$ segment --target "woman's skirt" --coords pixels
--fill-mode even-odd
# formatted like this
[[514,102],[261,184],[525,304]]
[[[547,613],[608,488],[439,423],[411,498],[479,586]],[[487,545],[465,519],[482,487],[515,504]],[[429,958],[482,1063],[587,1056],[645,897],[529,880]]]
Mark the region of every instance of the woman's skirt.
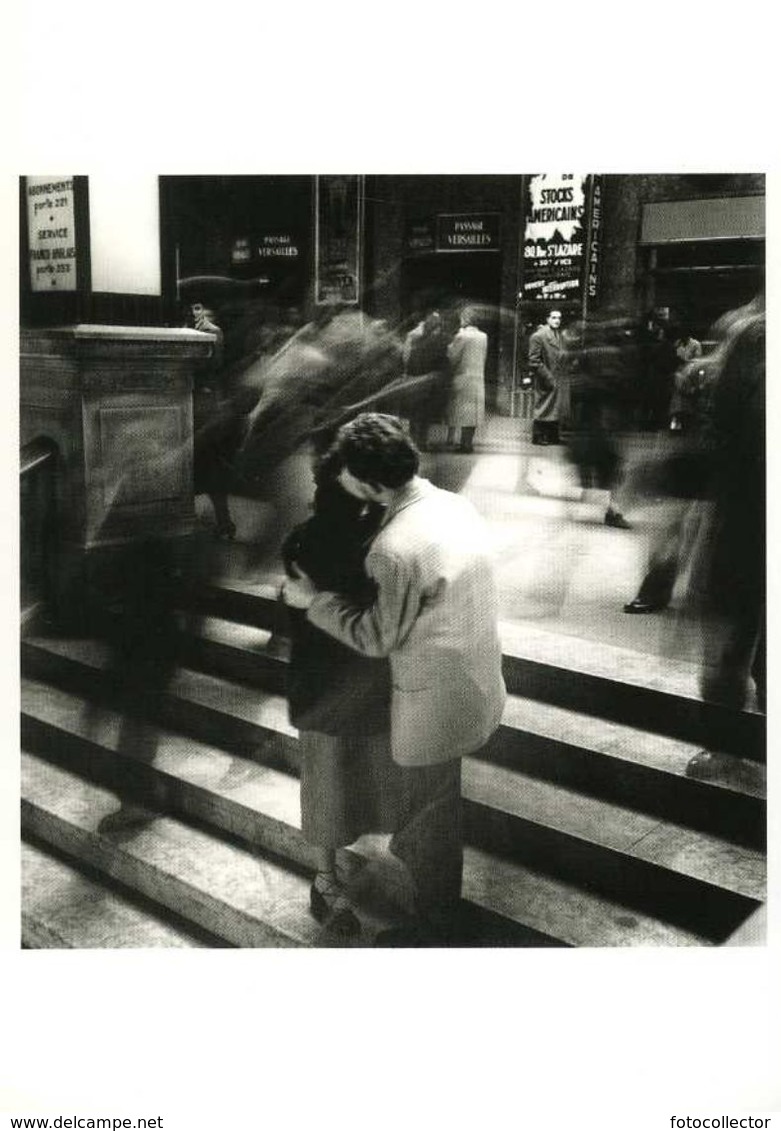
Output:
[[400,771],[391,758],[389,733],[351,736],[325,734],[301,729],[299,742],[302,758],[301,780],[300,784],[302,832],[309,843],[326,849],[347,846],[366,832],[393,832],[396,827],[400,790]]

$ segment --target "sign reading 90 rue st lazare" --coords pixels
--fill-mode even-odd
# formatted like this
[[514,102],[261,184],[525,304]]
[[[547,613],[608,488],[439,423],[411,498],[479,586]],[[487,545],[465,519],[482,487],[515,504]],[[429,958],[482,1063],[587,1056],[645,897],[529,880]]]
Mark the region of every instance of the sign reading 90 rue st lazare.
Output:
[[77,274],[73,177],[27,176],[26,182],[29,246],[30,283],[32,291],[72,291],[76,290]]

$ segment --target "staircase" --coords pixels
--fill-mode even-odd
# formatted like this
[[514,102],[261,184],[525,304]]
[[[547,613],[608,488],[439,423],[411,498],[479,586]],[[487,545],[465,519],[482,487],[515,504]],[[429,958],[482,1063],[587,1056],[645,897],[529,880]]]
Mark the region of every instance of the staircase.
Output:
[[[364,837],[339,860],[361,909],[365,931],[347,945],[314,922],[306,908],[314,863],[299,826],[297,734],[288,722],[284,691],[286,658],[272,582],[263,585],[201,584],[181,611],[181,663],[164,690],[133,697],[117,676],[108,647],[96,640],[34,633],[22,641],[23,945],[30,947],[148,946],[261,947],[366,946],[410,904],[402,870],[390,858],[383,838]],[[723,944],[761,906],[765,893],[764,717],[748,710],[737,714],[698,700],[693,669],[669,664],[651,687],[638,654],[506,624],[502,627],[509,700],[501,728],[478,757],[464,759],[463,788],[466,836],[463,945],[515,947],[713,946]],[[697,781],[684,775],[708,714],[716,712],[733,759],[716,781]]]

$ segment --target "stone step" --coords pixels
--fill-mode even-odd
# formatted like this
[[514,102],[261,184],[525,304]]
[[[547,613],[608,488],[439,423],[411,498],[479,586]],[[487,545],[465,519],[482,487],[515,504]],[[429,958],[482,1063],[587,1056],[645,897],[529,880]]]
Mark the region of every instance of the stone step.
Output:
[[[761,847],[765,844],[765,768],[750,759],[727,758],[714,779],[704,782],[686,777],[686,766],[699,749],[697,744],[518,695],[509,696],[503,726],[483,756],[582,789]],[[267,630],[239,624],[216,616],[187,617],[183,658],[188,664],[278,693],[284,693],[285,646]]]
[[720,761],[717,775],[706,781],[687,776],[687,766],[700,747],[695,744],[630,725],[599,719],[588,714],[518,696],[509,697],[501,727],[481,752],[481,758],[600,798],[762,850],[766,844],[766,767],[753,760],[727,756]]
[[526,696],[603,719],[620,722],[703,746],[717,733],[723,750],[758,762],[765,762],[765,716],[751,709],[735,710],[715,702],[704,701],[698,693],[698,666],[667,658],[652,669],[647,656],[630,649],[534,630],[527,625],[503,623],[502,628],[505,679],[509,688]]
[[[298,781],[294,774],[262,761],[241,756],[188,735],[149,725],[154,746],[136,741],[124,714],[65,690],[27,679],[22,680],[22,728],[25,747],[104,785],[131,796],[148,807],[180,812],[205,826],[216,827],[250,845],[294,864],[303,871],[314,870],[314,856],[300,834]],[[295,747],[297,739],[291,735],[280,735],[281,743]],[[298,764],[297,753],[291,752],[288,762]]]
[[21,846],[22,908],[22,946],[27,949],[215,948],[225,945],[222,941],[197,929],[170,913],[162,914],[160,908],[108,882],[106,878],[79,868],[40,845],[24,841]]
[[538,931],[550,933],[571,947],[669,947],[714,946],[712,940],[695,930],[689,930],[644,913],[575,884],[470,845],[465,854],[470,866],[465,869],[463,890],[464,898],[480,906],[487,900],[497,914],[519,916]]
[[262,628],[235,622],[228,619],[205,615],[179,613],[181,632],[181,660],[185,664],[282,695],[285,693],[287,661],[289,648],[288,641]]
[[470,758],[464,762],[465,838],[472,844],[602,895],[722,943],[766,896],[766,860],[761,852],[611,803]]
[[285,634],[287,622],[286,610],[277,597],[279,585],[283,579],[281,575],[266,575],[250,582],[226,578],[216,582],[206,580],[190,591],[188,605],[199,611],[232,620],[239,623]]
[[[765,760],[765,717],[752,709],[738,710],[702,700],[698,689],[699,665],[667,657],[660,659],[622,647],[541,630],[527,623],[504,621],[500,624],[506,684],[510,692],[598,717],[618,721],[701,745],[718,732],[725,751],[760,762]],[[251,582],[234,579],[202,583],[190,592],[188,602],[197,610],[280,634],[285,632],[285,613],[276,596],[281,576],[264,574]]]
[[[147,762],[134,745],[129,748],[122,744],[123,718],[109,709],[95,709],[85,701],[55,688],[33,687],[25,680],[22,692],[27,723],[35,713],[38,726],[25,726],[25,749],[62,767],[148,811],[172,813],[197,822],[198,827],[231,837],[299,870],[314,872],[314,856],[300,831],[299,784],[294,777],[177,734],[158,732],[154,762]],[[352,878],[352,893],[363,912],[383,926],[412,910],[410,887],[399,864],[376,843],[389,838],[365,837],[351,850],[340,853],[340,865]],[[465,908],[471,945],[546,946],[562,944],[513,918],[497,915],[484,898],[480,904]]]
[[[60,721],[38,727],[36,738],[45,754],[98,779],[134,781],[139,802],[169,804],[181,811],[303,866],[309,862],[309,851],[299,834],[297,782],[289,776],[180,736],[160,732],[154,767],[115,751],[123,720],[109,709],[85,711],[86,702],[54,688],[32,687],[25,681],[23,692],[26,711],[48,704],[46,712]],[[695,932],[685,931],[645,915],[633,913],[619,904],[481,850],[466,847],[463,895],[473,909],[471,938],[496,946],[549,946],[553,944],[574,946],[701,945],[709,942]],[[362,838],[355,850],[369,862],[365,872],[359,876],[365,890],[373,867],[372,884],[393,883],[374,850],[374,838]],[[117,759],[130,763],[133,773],[116,769]]]
[[[559,883],[586,901],[582,886],[587,883],[614,911],[610,922],[638,922],[647,936],[677,932],[703,940],[702,922],[715,937],[722,938],[755,907],[755,898],[762,898],[763,859],[745,850],[739,857],[737,847],[661,822],[471,758],[464,761],[464,792],[470,843],[502,856],[501,867],[527,866],[547,884]],[[27,744],[80,769],[82,773],[132,792],[146,804],[183,811],[193,817],[226,830],[266,850],[305,866],[311,860],[298,828],[298,787],[290,774],[164,731],[157,735],[153,767],[122,747],[122,718],[108,708],[98,708],[69,693],[28,679],[23,682],[24,739]],[[653,916],[644,907],[649,893],[656,899]],[[681,846],[693,856],[676,860],[674,849]],[[297,758],[293,749],[284,761],[294,768]],[[698,859],[706,852],[713,877]],[[483,897],[471,901],[495,912]],[[294,746],[292,735],[279,735],[280,740]],[[541,840],[550,854],[549,859],[538,849]],[[465,894],[471,890],[465,877]]]
[[[502,726],[480,757],[561,784],[757,848],[764,847],[766,820],[764,793],[765,768],[747,760],[727,758],[718,778],[705,782],[686,777],[686,765],[697,749],[695,745],[513,695],[509,698]],[[218,743],[241,748],[268,743],[267,730],[290,733],[285,702],[277,695],[257,695],[271,666],[277,669],[271,688],[284,684],[284,660],[268,647],[275,642],[267,631],[212,617],[189,619],[189,630],[200,642],[191,654],[185,645],[185,659],[197,660],[210,671],[178,670],[162,701],[152,706],[163,722]],[[99,642],[56,638],[29,638],[22,644],[26,670],[97,692],[100,679],[110,692],[111,652]],[[233,678],[230,682],[209,673],[227,666]],[[287,758],[282,747],[276,755]]]
[[267,693],[196,670],[179,667],[167,683],[164,694],[149,694],[142,703],[138,696],[123,696],[121,683],[113,666],[111,649],[95,639],[27,638],[22,644],[22,668],[30,679],[43,681],[82,694],[96,709],[102,701],[112,703],[135,714],[145,714],[162,725],[236,752],[256,754],[267,764],[298,774],[297,744],[284,739],[295,739],[298,733],[288,722],[286,701],[283,697]]
[[172,818],[150,812],[148,822],[106,829],[108,817],[116,824],[119,804],[115,794],[33,754],[22,751],[22,829],[27,835],[98,871],[232,945],[244,947],[316,946],[321,929],[307,913],[308,880],[262,856]]

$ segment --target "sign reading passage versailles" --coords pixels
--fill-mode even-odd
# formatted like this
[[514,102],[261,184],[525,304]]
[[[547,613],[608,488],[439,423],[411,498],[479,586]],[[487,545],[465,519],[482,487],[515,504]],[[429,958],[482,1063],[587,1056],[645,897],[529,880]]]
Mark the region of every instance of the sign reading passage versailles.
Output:
[[486,214],[441,214],[437,216],[437,243],[436,250],[442,252],[455,252],[498,251],[500,247],[500,216],[497,212]]
[[76,248],[74,210],[74,186],[72,177],[27,176],[26,185],[29,243],[30,279],[32,291],[76,291]]
[[299,249],[295,237],[289,233],[281,234],[264,234],[259,237],[257,243],[257,254],[260,259],[296,259],[299,255]]
[[360,296],[360,269],[362,236],[363,178],[357,175],[337,176],[328,175],[316,177],[315,303],[322,304],[337,302],[357,304]]
[[[526,301],[548,302],[553,301],[582,302],[589,227],[587,210],[589,177],[578,174],[539,174],[527,178],[525,214],[523,290],[519,297]],[[590,288],[595,288],[595,279],[590,279]]]

